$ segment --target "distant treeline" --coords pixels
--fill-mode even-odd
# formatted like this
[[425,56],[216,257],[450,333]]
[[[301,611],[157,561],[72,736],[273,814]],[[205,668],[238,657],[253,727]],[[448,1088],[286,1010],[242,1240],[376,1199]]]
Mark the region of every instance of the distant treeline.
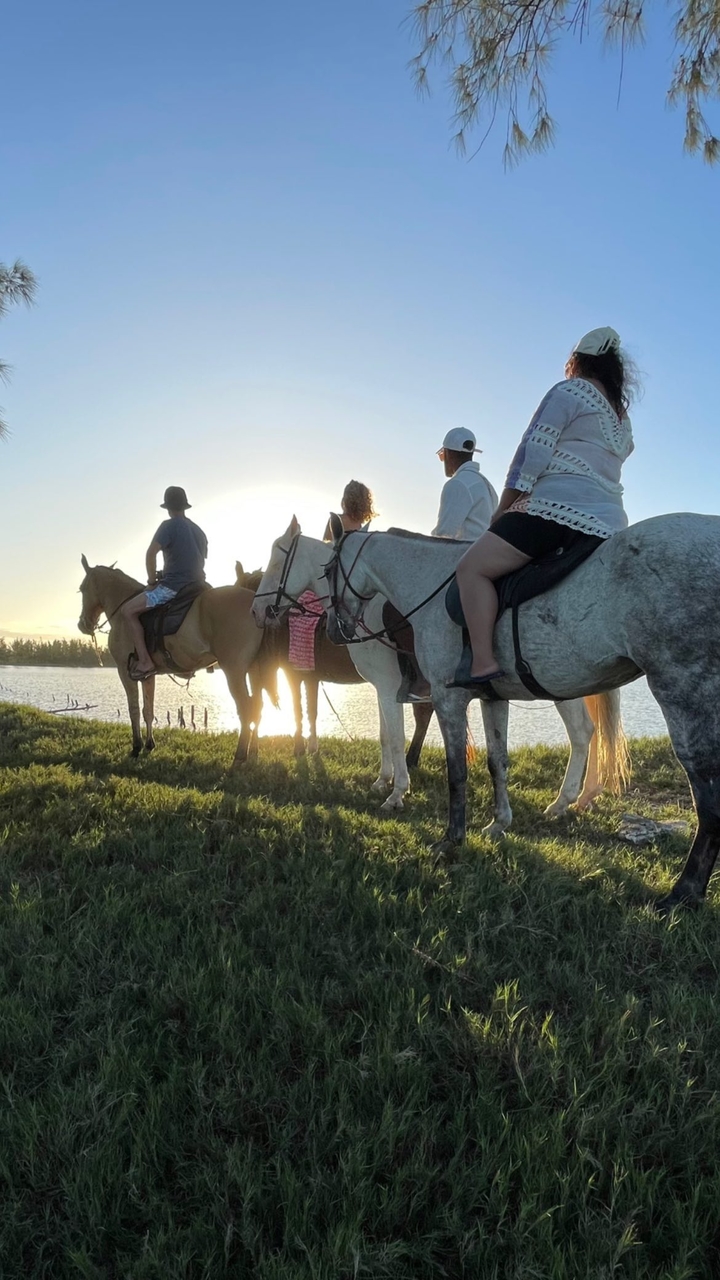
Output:
[[[40,641],[29,639],[16,639],[8,642],[0,637],[0,665],[19,665],[93,667],[100,665],[95,647],[90,641],[70,639],[65,640]],[[106,648],[101,648],[102,666],[115,667],[114,659]]]

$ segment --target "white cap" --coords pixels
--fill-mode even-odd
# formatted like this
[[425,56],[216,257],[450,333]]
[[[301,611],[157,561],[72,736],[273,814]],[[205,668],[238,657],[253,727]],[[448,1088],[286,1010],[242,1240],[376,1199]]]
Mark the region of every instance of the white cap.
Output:
[[612,349],[616,350],[620,348],[621,340],[619,335],[612,327],[601,327],[592,330],[585,334],[573,348],[573,353],[596,355],[601,355]]
[[439,453],[446,449],[453,451],[471,454],[475,452],[483,452],[476,448],[476,437],[471,431],[461,428],[453,428],[447,432],[444,439]]

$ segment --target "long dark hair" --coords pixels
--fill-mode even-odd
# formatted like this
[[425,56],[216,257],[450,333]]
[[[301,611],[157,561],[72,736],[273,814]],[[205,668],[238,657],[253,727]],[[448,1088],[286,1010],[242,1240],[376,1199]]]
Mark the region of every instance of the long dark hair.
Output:
[[572,353],[568,362],[568,372],[570,377],[577,377],[597,380],[602,384],[615,411],[620,418],[627,412],[632,400],[639,390],[639,378],[634,364],[623,351],[612,348],[600,355],[576,352]]

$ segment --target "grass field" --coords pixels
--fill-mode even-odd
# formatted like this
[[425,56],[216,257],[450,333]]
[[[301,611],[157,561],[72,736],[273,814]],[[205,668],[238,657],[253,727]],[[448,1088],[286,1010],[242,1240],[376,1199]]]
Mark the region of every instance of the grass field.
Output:
[[[720,929],[716,894],[699,913],[658,920],[646,904],[670,886],[687,851],[684,839],[640,852],[617,842],[617,817],[626,810],[667,817],[690,816],[686,783],[665,742],[634,743],[634,789],[622,802],[604,798],[592,813],[552,823],[540,815],[563,776],[564,752],[539,748],[514,754],[514,830],[495,848],[475,833],[452,866],[434,866],[425,845],[443,829],[445,794],[442,755],[429,750],[404,815],[382,818],[369,788],[377,770],[377,745],[325,740],[320,758],[295,763],[288,740],[262,741],[260,758],[239,779],[226,776],[233,740],[161,730],[156,754],[136,762],[128,757],[129,729],[3,706],[0,710],[0,1276],[9,1278],[345,1280],[447,1277],[560,1280],[619,1277],[673,1280],[720,1276],[720,1025],[717,1006]],[[476,831],[488,817],[489,792],[481,756],[472,770],[471,820]]]

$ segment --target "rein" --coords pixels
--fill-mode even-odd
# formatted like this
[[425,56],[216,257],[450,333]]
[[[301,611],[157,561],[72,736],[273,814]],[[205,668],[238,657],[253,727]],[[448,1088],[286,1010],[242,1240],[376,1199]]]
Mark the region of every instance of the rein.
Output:
[[266,608],[266,616],[277,618],[282,602],[288,602],[296,609],[303,614],[316,616],[313,611],[306,606],[297,598],[288,592],[287,587],[291,569],[298,549],[300,532],[292,536],[290,545],[287,549],[278,545],[276,549],[284,554],[285,560],[276,591],[255,592],[255,599],[275,595],[274,602]]
[[[383,643],[404,626],[408,619],[432,601],[455,578],[455,570],[427,596],[404,615],[402,623],[373,632],[369,630],[363,619],[361,610],[351,615],[350,622],[355,627],[361,626],[365,632],[363,636],[352,635],[348,636],[346,625],[338,612],[339,606],[344,603],[345,590],[351,590],[357,600],[366,603],[372,599],[373,595],[362,595],[351,587],[350,578],[361,555],[370,538],[376,536],[377,530],[367,535],[357,552],[349,570],[346,571],[339,556],[345,539],[350,534],[345,534],[337,546],[334,556],[326,567],[326,577],[330,590],[330,600],[344,643],[348,645],[365,643],[371,640],[379,640]],[[344,579],[340,596],[337,595],[337,582],[338,570]],[[330,578],[331,571],[334,579],[334,584]]]

